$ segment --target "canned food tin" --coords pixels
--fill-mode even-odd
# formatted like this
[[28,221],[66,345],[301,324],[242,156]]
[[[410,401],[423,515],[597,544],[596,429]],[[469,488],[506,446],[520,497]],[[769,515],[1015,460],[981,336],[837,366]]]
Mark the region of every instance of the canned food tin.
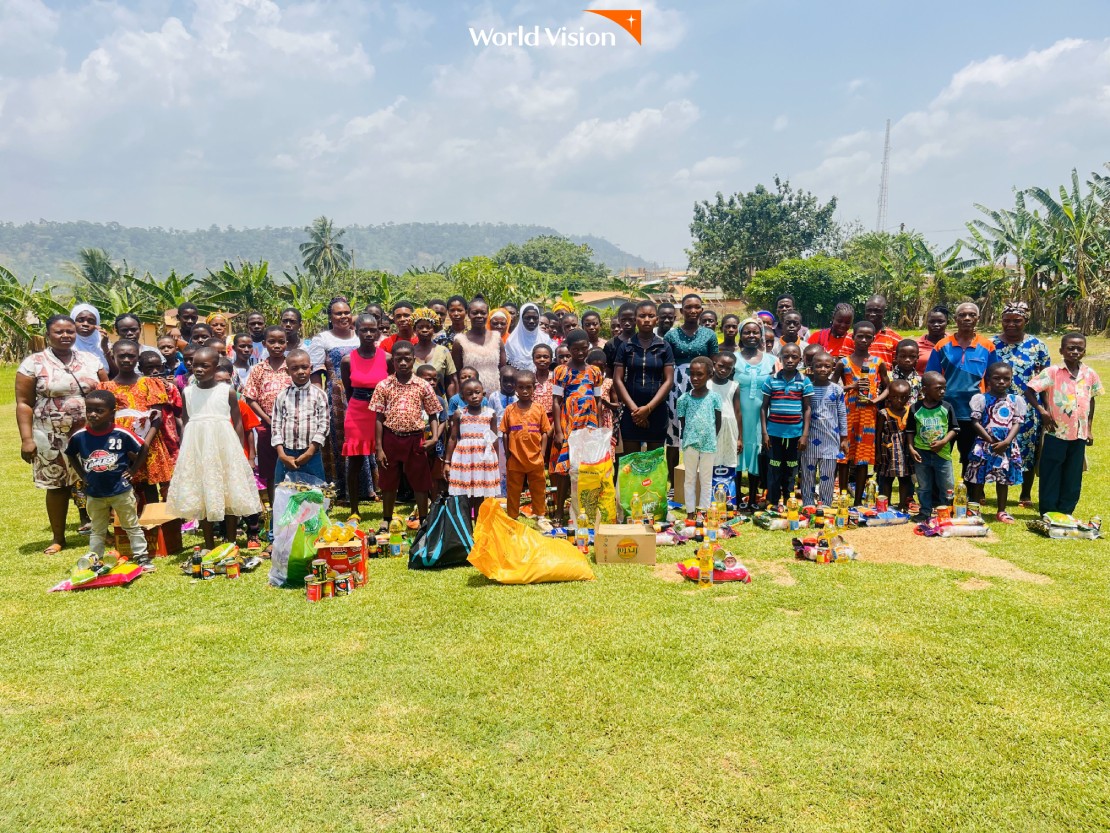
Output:
[[238,561],[233,560],[226,565],[225,570],[226,577],[229,579],[236,579],[240,577],[240,565]]
[[951,520],[951,507],[943,504],[936,507],[936,516],[939,523],[947,522]]
[[336,584],[335,579],[326,579],[322,584],[322,594],[324,598],[333,598],[336,594]]
[[314,580],[308,580],[306,583],[306,599],[310,602],[317,602],[321,600],[323,591],[323,585],[321,582]]
[[319,581],[325,580],[328,572],[328,564],[326,560],[322,559],[314,559],[311,563],[311,568],[313,576]]
[[981,507],[980,503],[971,501],[967,505],[967,511],[968,515],[979,515],[981,512]]
[[216,565],[213,563],[202,564],[201,577],[202,580],[208,580],[213,579],[217,576]]
[[335,595],[348,595],[352,592],[353,586],[353,578],[351,573],[344,573],[338,575],[334,580]]
[[876,500],[876,512],[887,512],[889,508],[889,500],[887,496],[883,495],[879,495]]

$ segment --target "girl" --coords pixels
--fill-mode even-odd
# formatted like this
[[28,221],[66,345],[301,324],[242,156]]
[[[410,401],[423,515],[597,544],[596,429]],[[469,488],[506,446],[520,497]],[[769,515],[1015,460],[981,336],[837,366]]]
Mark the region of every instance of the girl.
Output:
[[718,395],[708,388],[708,381],[712,373],[712,363],[708,358],[698,356],[689,364],[691,389],[680,397],[677,407],[677,414],[681,422],[683,459],[687,469],[685,484],[685,508],[688,520],[693,519],[697,511],[708,510],[711,501],[712,475],[717,447],[717,437],[722,427],[722,403]]
[[738,316],[733,314],[728,314],[721,320],[722,338],[719,348],[719,352],[724,352],[735,353],[739,348],[738,338],[739,332],[740,320]]
[[557,366],[565,366],[570,360],[571,356],[570,351],[566,344],[562,343],[562,339],[559,337],[559,343],[555,350],[555,354],[554,355]]
[[104,370],[109,370],[107,355],[109,351],[107,331],[102,327],[99,311],[92,305],[85,303],[79,303],[73,307],[69,316],[74,320],[77,332],[77,337],[73,349],[90,353],[95,356]]
[[535,367],[535,373],[536,381],[533,396],[533,400],[542,406],[547,413],[551,413],[553,400],[552,389],[551,370],[554,358],[552,347],[548,344],[536,344],[532,350],[532,361]]
[[518,370],[536,371],[532,355],[534,350],[539,345],[553,346],[553,343],[548,336],[540,327],[540,312],[537,304],[527,303],[521,308],[519,325],[510,335],[505,345],[507,363]]
[[[148,452],[142,466],[134,473],[133,482],[141,507],[147,500],[156,499],[159,492],[164,497],[174,471],[175,459],[171,454],[162,433],[161,426],[172,421],[174,417],[165,388],[159,380],[140,375],[137,368],[140,353],[138,344],[132,340],[121,339],[112,346],[113,361],[118,371],[112,380],[100,383],[98,387],[113,393],[117,401],[116,424],[143,436],[151,424],[150,411],[158,409],[163,417],[161,424],[147,438]],[[157,488],[146,491],[148,485]]]
[[764,350],[764,325],[757,317],[743,320],[739,330],[740,349],[736,354],[736,368],[733,376],[737,380],[740,403],[740,443],[738,465],[738,476],[746,471],[749,481],[749,494],[746,501],[738,501],[741,510],[758,506],[760,485],[766,485],[768,462],[762,444],[761,414],[763,401],[763,384],[774,371],[776,364],[775,357]]
[[182,428],[181,418],[183,407],[181,392],[173,381],[165,377],[161,357],[154,353],[146,352],[139,355],[139,370],[144,376],[161,384],[166,392],[167,404],[163,412],[164,416],[157,435],[164,441],[167,450],[175,465],[179,451]]
[[702,315],[700,316],[699,323],[701,326],[707,328],[716,332],[718,324],[718,315],[714,310],[708,309],[703,311]]
[[444,461],[444,473],[448,478],[450,495],[465,495],[471,499],[472,517],[476,516],[478,507],[484,498],[498,496],[501,484],[497,449],[497,422],[493,409],[483,403],[483,388],[478,380],[469,380],[462,385],[462,396],[465,406],[450,417],[450,433]]
[[838,304],[834,308],[829,327],[810,334],[807,343],[819,345],[836,360],[846,356],[851,352],[852,340],[850,333],[854,318],[854,309],[850,304],[842,302]]
[[890,497],[890,501],[893,506],[893,480],[898,479],[900,509],[905,512],[913,495],[913,485],[912,481],[913,463],[909,450],[909,434],[907,430],[911,391],[910,385],[905,379],[892,379],[887,394],[886,406],[878,411],[876,417],[876,434],[880,440],[877,450],[876,474],[879,492]]
[[484,390],[497,391],[500,386],[500,368],[506,364],[505,349],[499,333],[487,329],[489,306],[481,296],[477,296],[469,305],[468,314],[471,328],[465,333],[455,337],[452,347],[452,357],[456,367],[469,366],[476,368]]
[[185,430],[176,468],[168,490],[167,501],[169,511],[177,517],[200,520],[207,549],[215,546],[213,521],[224,521],[228,541],[236,540],[237,516],[258,514],[262,509],[250,466],[243,452],[244,440],[243,427],[235,393],[229,384],[215,382],[220,357],[214,349],[200,348],[193,358],[193,372],[196,382],[185,389],[183,419]]
[[552,422],[554,429],[552,454],[557,458],[551,474],[556,487],[556,525],[565,525],[564,507],[569,491],[569,447],[567,441],[571,432],[583,428],[595,428],[600,426],[598,397],[604,378],[599,370],[586,362],[589,349],[588,337],[584,330],[576,329],[567,334],[565,345],[571,355],[568,363],[555,368],[553,380]]
[[967,469],[964,476],[974,500],[983,501],[986,482],[995,482],[997,494],[997,521],[1011,525],[1015,520],[1007,511],[1008,489],[1010,485],[1020,485],[1023,481],[1023,465],[1020,446],[1015,441],[1024,424],[1027,407],[1024,397],[1012,392],[1013,371],[1005,362],[994,362],[987,370],[988,392],[974,395],[971,400],[971,413],[978,438],[970,454]]
[[342,359],[359,345],[359,339],[354,330],[350,304],[345,297],[336,296],[329,301],[327,309],[328,327],[313,337],[310,351],[310,357],[313,381],[322,386],[328,398],[331,429],[324,447],[321,451],[326,477],[337,485],[337,499],[348,500],[346,485],[346,468],[343,454],[346,402],[343,392],[340,370]]
[[[619,399],[626,406],[620,421],[621,436],[630,446],[639,445],[644,451],[664,446],[668,424],[667,398],[673,384],[674,361],[671,349],[664,339],[654,333],[657,322],[657,307],[652,301],[641,301],[636,308],[636,333],[619,347],[614,354],[614,386]],[[631,446],[627,451],[637,450]]]
[[597,369],[604,379],[597,392],[599,411],[599,419],[600,427],[607,428],[613,432],[612,443],[615,449],[619,442],[620,411],[622,410],[616,398],[613,388],[613,379],[606,376],[608,364],[604,351],[599,349],[591,349],[587,356],[587,363]]
[[668,403],[670,418],[667,437],[668,465],[671,471],[678,465],[678,451],[682,444],[681,429],[677,413],[677,403],[680,396],[690,390],[689,369],[690,361],[699,356],[714,357],[719,351],[718,342],[714,331],[700,324],[703,308],[702,298],[695,294],[688,294],[681,300],[682,326],[670,329],[663,338],[671,348],[675,366],[674,373],[674,384],[669,394]]
[[[469,381],[478,381],[478,374],[475,368],[467,366],[462,368],[458,373],[459,378],[460,392],[453,395],[449,400],[447,406],[447,418],[465,406],[465,402],[461,392],[461,386]],[[485,406],[489,404],[488,400],[483,394],[482,404]]]
[[[344,418],[344,442],[341,452],[346,461],[347,492],[352,514],[359,514],[360,486],[364,476],[369,485],[367,500],[376,500],[376,413],[369,408],[375,387],[388,376],[386,352],[378,347],[379,327],[378,318],[365,312],[355,320],[355,330],[360,342],[357,348],[341,358],[340,375],[347,402]],[[371,468],[364,474],[367,464]]]
[[912,407],[921,397],[921,379],[917,369],[919,354],[918,342],[914,339],[908,338],[900,341],[897,345],[895,351],[894,367],[891,376],[892,380],[905,380],[909,385],[910,391],[907,406]]
[[868,354],[876,333],[875,325],[866,319],[855,323],[853,334],[854,348],[850,355],[840,359],[832,381],[843,384],[848,416],[849,446],[846,468],[841,474],[842,489],[854,469],[856,504],[862,505],[870,466],[874,466],[876,461],[875,445],[876,407],[886,398],[889,381],[886,365],[879,359]]
[[435,342],[443,345],[451,349],[455,338],[466,332],[467,326],[467,302],[462,296],[456,295],[448,299],[446,307],[449,324],[444,331],[436,336]]
[[232,375],[231,382],[235,391],[241,391],[251,368],[254,349],[254,343],[250,333],[239,333],[234,336],[232,344]]
[[449,397],[455,394],[458,389],[456,367],[449,349],[433,342],[438,316],[431,307],[415,309],[412,314],[412,324],[414,333],[417,340],[414,349],[415,360],[418,365],[428,364],[436,369],[437,381],[434,386],[445,393]]
[[587,311],[581,315],[581,327],[586,331],[589,338],[591,349],[603,349],[608,341],[600,336],[602,324],[600,313],[593,311]]
[[710,390],[717,394],[722,403],[722,420],[719,432],[715,460],[715,467],[726,467],[732,471],[723,477],[734,478],[738,463],[738,453],[742,444],[740,440],[742,420],[739,395],[739,384],[733,379],[736,365],[736,354],[731,352],[722,352],[715,358],[712,375],[708,386]]

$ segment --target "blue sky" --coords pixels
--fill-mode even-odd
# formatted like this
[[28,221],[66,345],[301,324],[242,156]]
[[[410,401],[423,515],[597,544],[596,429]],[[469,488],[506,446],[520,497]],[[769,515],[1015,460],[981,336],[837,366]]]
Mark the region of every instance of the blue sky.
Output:
[[[975,214],[973,204],[1009,205],[1013,186],[1057,186],[1075,166],[1085,175],[1110,159],[1110,4],[1079,0],[1062,7],[1044,3],[722,2],[642,5],[643,46],[577,2],[394,3],[221,0],[55,2],[0,0],[0,220],[83,219],[169,227],[303,225],[323,212],[341,224],[419,221],[541,222],[567,233],[598,233],[634,253],[674,266],[683,265],[693,202],[769,182],[776,173],[824,198],[838,196],[841,220],[875,225],[884,120],[894,122],[888,225],[916,227],[940,244],[952,241]],[[617,33],[615,47],[475,48],[468,27],[510,30],[538,25]],[[589,3],[597,9],[632,3]]]

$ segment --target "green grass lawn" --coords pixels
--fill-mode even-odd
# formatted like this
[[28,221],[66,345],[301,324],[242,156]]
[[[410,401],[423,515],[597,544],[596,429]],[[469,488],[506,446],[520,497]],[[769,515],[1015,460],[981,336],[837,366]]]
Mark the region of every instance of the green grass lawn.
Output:
[[[507,587],[492,585],[470,568],[432,574],[408,572],[400,560],[372,561],[370,584],[350,597],[310,606],[299,592],[268,589],[263,571],[235,581],[191,582],[167,562],[128,589],[47,595],[80,553],[77,544],[57,557],[39,554],[48,541],[44,504],[19,456],[12,404],[0,405],[0,518],[0,778],[4,831],[324,831],[1015,830],[1105,830],[1110,827],[1110,624],[1106,612],[1110,549],[1105,542],[1049,542],[1020,528],[1004,529],[989,552],[1052,581],[1041,585],[992,577],[972,590],[966,572],[888,564],[819,565],[793,562],[786,533],[747,531],[727,544],[757,574],[753,583],[704,589],[660,580],[649,567],[601,566],[593,583]],[[1110,453],[1104,443],[1093,448],[1080,513],[1108,515]],[[672,547],[660,552],[668,563],[688,554]],[[1110,352],[1106,341],[1092,344],[1091,355]],[[1110,361],[1096,360],[1095,368],[1110,378]]]

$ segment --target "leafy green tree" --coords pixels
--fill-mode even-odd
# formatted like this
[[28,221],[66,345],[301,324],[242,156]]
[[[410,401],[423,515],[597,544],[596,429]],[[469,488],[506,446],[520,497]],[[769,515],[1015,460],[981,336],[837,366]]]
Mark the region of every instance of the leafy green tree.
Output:
[[493,260],[500,265],[521,265],[540,272],[557,275],[576,275],[585,277],[608,278],[609,270],[605,265],[594,262],[594,252],[588,244],[576,244],[567,238],[555,235],[541,235],[529,239],[521,244],[509,244],[503,247],[493,256]]
[[209,270],[209,275],[201,280],[193,302],[205,312],[220,310],[243,311],[256,310],[272,313],[278,307],[279,296],[269,273],[268,263],[264,261],[256,263],[240,260],[237,267],[226,261],[219,271]]
[[100,286],[108,286],[115,282],[121,273],[112,262],[108,252],[99,248],[83,248],[79,250],[77,262],[66,263],[65,270],[76,279]]
[[177,274],[175,270],[171,270],[169,275],[161,282],[148,273],[142,278],[131,278],[137,287],[150,298],[156,309],[163,311],[177,306],[191,299],[190,289],[197,283],[192,272],[182,277]]
[[324,216],[320,216],[313,221],[312,225],[305,228],[309,235],[309,241],[300,245],[299,249],[303,259],[304,268],[313,274],[325,277],[333,276],[351,265],[351,255],[339,241],[346,231],[342,229],[335,231],[332,220]]
[[0,339],[0,361],[13,362],[21,360],[32,351],[33,338],[42,332],[41,324],[52,315],[65,312],[66,308],[54,298],[54,287],[50,284],[37,286],[37,279],[33,279],[29,284],[24,284],[9,270],[0,265],[0,328],[2,332]]
[[796,258],[819,249],[835,226],[833,218],[837,203],[835,197],[823,204],[811,193],[792,189],[788,183],[775,176],[773,192],[761,184],[747,194],[737,193],[726,198],[718,191],[714,202],[704,201],[695,204],[693,221],[690,228],[694,244],[687,251],[690,267],[697,270],[702,281],[712,283],[737,296],[743,293],[748,282],[758,270],[767,269],[788,258]]
[[458,293],[468,298],[481,294],[493,308],[508,302],[519,304],[535,299],[548,297],[551,284],[551,276],[518,264],[499,264],[489,257],[480,256],[461,260],[450,268],[449,276],[455,283]]
[[818,255],[810,258],[796,258],[784,260],[774,267],[757,272],[748,285],[747,298],[753,307],[773,309],[775,300],[784,293],[794,295],[797,309],[802,313],[804,321],[825,327],[836,304],[847,301],[859,311],[873,291],[872,281],[843,260]]

